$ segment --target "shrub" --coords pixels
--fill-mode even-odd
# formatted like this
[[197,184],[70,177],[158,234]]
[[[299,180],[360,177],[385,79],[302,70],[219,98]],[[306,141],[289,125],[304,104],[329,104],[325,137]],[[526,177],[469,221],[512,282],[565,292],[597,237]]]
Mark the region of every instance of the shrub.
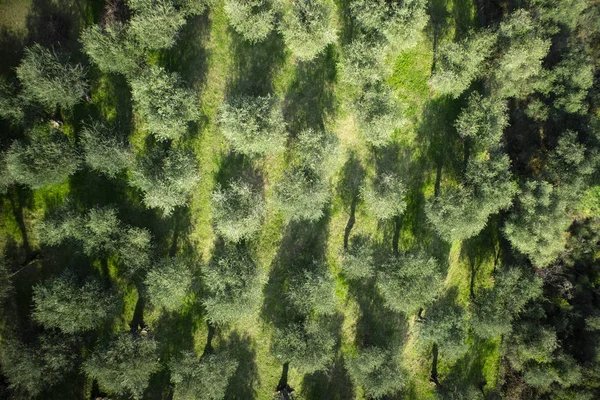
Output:
[[330,44],[336,41],[337,35],[333,21],[335,10],[335,6],[331,0],[303,0],[294,2],[285,10],[280,30],[287,46],[296,57],[303,61],[309,61],[313,59],[325,49]]
[[31,47],[25,49],[25,56],[16,69],[17,75],[23,87],[23,95],[27,98],[38,102],[49,110],[53,110],[57,106],[66,109],[70,109],[81,100],[87,91],[88,85],[85,79],[85,72],[81,64],[73,65],[68,63],[65,56],[54,51],[49,50],[36,43]]
[[277,153],[283,151],[286,138],[286,126],[278,99],[272,95],[250,97],[249,96],[237,97],[224,104],[219,115],[218,121],[224,135],[229,141],[236,152],[248,155],[265,155]]
[[214,207],[214,212],[213,216],[217,232],[226,239],[233,242],[238,242],[241,240],[250,238],[259,231],[265,214],[265,206],[263,194],[251,186],[251,185],[240,180],[231,180],[225,189],[218,185],[212,195]]

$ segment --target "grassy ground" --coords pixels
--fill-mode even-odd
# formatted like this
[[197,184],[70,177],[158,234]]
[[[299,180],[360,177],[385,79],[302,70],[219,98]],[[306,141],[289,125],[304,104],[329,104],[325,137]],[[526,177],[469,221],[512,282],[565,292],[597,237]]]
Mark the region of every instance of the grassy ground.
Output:
[[[126,222],[151,228],[158,250],[191,255],[198,272],[211,256],[215,239],[211,221],[210,195],[215,185],[246,168],[255,171],[263,180],[267,204],[272,196],[272,189],[286,165],[284,155],[249,161],[230,156],[230,150],[215,121],[220,106],[227,97],[237,93],[262,94],[272,92],[282,96],[292,134],[302,127],[321,124],[339,137],[341,156],[331,179],[331,202],[317,234],[318,246],[308,248],[316,254],[320,246],[336,279],[340,324],[338,353],[330,370],[303,378],[292,366],[287,380],[301,399],[362,399],[365,395],[353,387],[343,367],[343,355],[353,352],[366,324],[376,319],[367,303],[379,301],[371,288],[351,286],[340,274],[340,256],[357,186],[375,175],[379,164],[390,163],[405,176],[410,188],[407,211],[400,222],[399,245],[400,251],[419,245],[433,250],[447,270],[445,289],[458,291],[457,302],[468,307],[472,285],[475,291],[489,285],[498,245],[491,227],[479,237],[492,238],[483,244],[478,237],[464,243],[444,244],[437,239],[427,225],[423,210],[424,200],[433,195],[436,180],[441,170],[441,185],[452,184],[462,166],[462,148],[452,127],[462,101],[435,97],[427,85],[433,66],[435,43],[464,36],[476,24],[473,3],[462,0],[449,1],[431,0],[429,6],[431,21],[416,47],[390,58],[394,72],[389,81],[402,105],[407,122],[387,150],[374,152],[359,136],[355,117],[350,111],[346,92],[336,84],[336,60],[341,49],[337,44],[311,64],[298,63],[286,50],[280,37],[273,33],[263,44],[250,45],[231,29],[219,0],[207,15],[192,18],[184,28],[177,46],[157,60],[178,73],[196,92],[203,117],[177,145],[194,150],[202,179],[187,208],[166,219],[144,209],[125,185],[106,193],[107,204],[115,192],[127,200],[118,206]],[[211,346],[228,348],[241,363],[227,393],[229,399],[271,399],[282,372],[282,366],[270,352],[271,322],[263,312],[235,326],[217,329]],[[23,253],[24,236],[19,224],[20,209],[30,238],[33,225],[62,201],[69,191],[86,207],[94,203],[96,194],[107,182],[86,183],[86,175],[60,187],[28,194],[20,206],[5,197],[0,205],[0,251]],[[169,348],[164,350],[167,358],[186,346],[193,346],[200,355],[208,343],[209,330],[196,298],[190,298],[187,307],[179,315],[164,315],[146,305],[144,319]],[[125,80],[91,71],[94,111],[105,118],[129,125],[136,148],[143,148],[145,135],[136,130]],[[270,208],[258,238],[250,244],[255,258],[271,281],[278,277],[286,245],[302,240],[301,231],[285,225],[280,215]],[[434,386],[429,382],[432,354],[415,343],[413,319],[391,326],[405,336],[401,359],[412,378],[402,398],[432,399]],[[483,342],[470,338],[471,351],[454,365],[445,362],[442,355],[438,367],[442,377],[453,368],[460,368],[473,383],[484,379],[488,388],[495,387],[499,361],[499,340]],[[34,9],[38,1],[6,0],[0,3],[0,30],[4,38],[19,37],[18,48],[36,38],[27,21],[63,4],[59,0],[44,2],[46,8]],[[352,234],[371,234],[382,248],[392,251],[395,223],[378,223],[358,200]],[[73,20],[66,32],[97,20],[102,1],[81,1],[60,12]],[[135,285],[117,281],[126,301],[118,327],[123,328],[134,318],[138,295]],[[148,398],[164,398],[168,377],[164,373],[156,375],[148,392]],[[45,275],[26,271],[15,282],[26,287]],[[265,304],[278,301],[277,297],[265,297]],[[74,127],[81,123],[72,117],[68,124]],[[70,34],[70,47],[78,47]],[[20,298],[29,305],[27,292]],[[34,237],[29,246],[37,249]]]

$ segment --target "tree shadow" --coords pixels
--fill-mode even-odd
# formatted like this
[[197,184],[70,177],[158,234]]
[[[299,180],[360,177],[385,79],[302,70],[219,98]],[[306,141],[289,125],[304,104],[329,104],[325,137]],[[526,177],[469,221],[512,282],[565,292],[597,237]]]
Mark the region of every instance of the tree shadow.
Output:
[[327,399],[336,400],[344,400],[356,398],[353,384],[349,375],[344,365],[344,359],[339,352],[337,356],[330,367],[325,371],[319,371],[304,377],[302,387],[302,393],[305,399],[325,400]]
[[294,135],[307,128],[324,129],[325,118],[334,111],[335,103],[334,86],[337,71],[336,66],[338,56],[333,46],[328,46],[327,50],[313,61],[299,64],[294,79],[286,93],[284,101],[284,115],[290,131]]
[[355,222],[355,216],[356,208],[360,200],[359,194],[361,186],[366,174],[366,170],[360,161],[356,153],[353,150],[343,166],[341,172],[341,178],[336,188],[338,194],[345,209],[349,210],[349,218],[344,231],[344,249],[347,249],[350,234]]
[[271,33],[264,41],[253,44],[243,38],[243,37],[230,27],[229,31],[232,41],[230,48],[233,60],[233,69],[227,89],[227,93],[228,97],[239,95],[256,96],[264,96],[273,92],[273,79],[277,72],[282,67],[285,60],[285,47],[281,35]]
[[241,336],[239,333],[234,331],[228,337],[226,343],[227,352],[238,362],[238,366],[234,374],[230,379],[225,395],[225,399],[237,400],[255,399],[257,395],[255,387],[259,380],[258,370],[256,363],[256,352],[250,337],[245,335]]
[[28,44],[38,43],[46,47],[59,46],[64,49],[72,52],[80,47],[78,40],[81,22],[83,16],[79,1],[59,0],[33,0],[30,12],[27,17],[27,28],[29,33]]

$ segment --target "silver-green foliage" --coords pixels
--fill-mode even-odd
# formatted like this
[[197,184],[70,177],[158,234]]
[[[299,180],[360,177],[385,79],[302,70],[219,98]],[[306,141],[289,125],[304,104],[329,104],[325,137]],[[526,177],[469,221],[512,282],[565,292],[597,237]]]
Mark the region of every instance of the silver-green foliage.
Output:
[[391,69],[386,62],[387,49],[384,45],[366,37],[359,37],[344,47],[341,59],[338,64],[338,68],[340,71],[340,81],[353,86],[359,90],[368,85],[372,85],[378,82],[384,81],[391,74]]
[[360,192],[360,196],[365,203],[367,209],[370,214],[375,216],[378,220],[385,220],[397,216],[401,216],[404,212],[407,206],[405,199],[407,190],[401,179],[395,173],[385,173],[376,177],[371,184],[362,185]]
[[394,354],[392,349],[386,349],[378,347],[368,347],[358,350],[357,354],[349,356],[345,358],[348,371],[354,383],[363,389],[367,398],[372,399],[378,399],[388,396],[392,396],[403,388],[406,384],[406,378],[398,359]]
[[322,319],[310,319],[301,324],[290,324],[283,328],[276,327],[273,334],[272,349],[273,354],[278,358],[281,363],[289,362],[291,367],[295,368],[302,374],[309,374],[326,368],[333,358],[333,348],[335,341],[333,336]]
[[149,383],[151,375],[160,370],[159,358],[157,352],[157,342],[152,339],[129,332],[122,332],[117,334],[108,342],[97,347],[88,359],[83,362],[82,369],[89,378],[95,379],[102,390],[110,394],[120,396],[128,396],[134,399],[140,399]]
[[460,136],[464,138],[470,138],[475,145],[475,149],[480,151],[499,147],[503,136],[504,130],[509,124],[508,117],[508,108],[505,100],[493,97],[484,97],[474,90],[469,97],[467,107],[463,109],[455,122],[455,126]]
[[302,314],[307,315],[312,313],[317,314],[330,315],[334,313],[336,308],[336,299],[335,295],[336,283],[329,272],[327,263],[323,263],[315,262],[306,269],[302,271],[298,271],[290,280],[287,296],[294,308]]
[[129,6],[133,11],[133,15],[129,22],[129,32],[143,48],[150,50],[155,50],[168,49],[174,45],[178,32],[185,23],[185,12],[176,8],[173,0],[127,0]]
[[222,253],[215,256],[203,269],[204,282],[208,290],[207,297],[202,301],[206,309],[208,319],[214,323],[219,324],[233,323],[253,315],[260,306],[264,276],[262,272],[257,266],[246,249],[240,246],[226,246]]
[[465,354],[468,349],[466,341],[467,335],[466,329],[467,325],[466,314],[463,308],[455,304],[442,304],[438,303],[431,307],[425,314],[425,320],[419,324],[418,336],[424,342],[437,344],[441,353],[442,357],[450,361],[456,361]]
[[225,0],[224,6],[224,10],[228,17],[232,27],[247,40],[253,43],[262,42],[274,28],[275,20],[275,16],[270,0]]
[[420,0],[353,0],[350,4],[350,10],[351,14],[362,28],[368,32],[376,32],[385,37],[391,46],[397,50],[406,49],[415,46],[422,30],[428,21],[428,17],[426,12],[427,2]]
[[24,119],[24,113],[22,105],[22,100],[17,96],[15,87],[3,77],[0,77],[0,118],[7,120],[11,123],[18,124]]
[[198,399],[209,400],[219,400],[223,399],[230,379],[237,369],[238,363],[225,354],[212,354],[204,356],[200,358],[190,351],[184,351],[179,359],[175,360],[170,363],[171,376],[171,382],[175,387],[174,392],[175,398],[183,400],[194,400]]
[[553,262],[564,249],[566,241],[566,232],[573,219],[567,213],[567,205],[558,189],[546,181],[527,181],[518,197],[518,206],[510,215],[504,226],[504,234],[514,248],[528,256],[534,265],[544,267]]
[[130,184],[140,190],[143,194],[143,202],[149,208],[158,208],[166,215],[170,215],[176,207],[184,205],[196,185],[200,180],[197,163],[192,153],[172,148],[166,151],[155,150],[148,155],[138,160],[132,172]]
[[400,113],[399,104],[394,98],[389,87],[382,84],[377,84],[365,88],[361,96],[355,103],[354,107],[359,123],[359,132],[366,141],[375,147],[380,147],[384,146],[390,141],[395,130],[401,127],[405,122]]
[[540,278],[528,272],[522,267],[505,267],[497,271],[494,277],[495,282],[492,288],[484,290],[471,305],[471,327],[478,336],[485,339],[506,335],[511,332],[514,317],[524,310],[526,303],[542,294],[542,282]]
[[343,252],[342,265],[342,270],[345,276],[349,279],[359,279],[373,277],[375,266],[373,256],[373,249],[369,237],[361,235],[358,235],[351,238],[348,249]]
[[286,45],[297,58],[303,61],[310,61],[323,52],[325,48],[336,40],[337,34],[333,20],[335,12],[335,6],[332,0],[299,0],[291,3],[284,12],[283,20],[279,29],[284,39]]
[[459,42],[447,42],[440,45],[436,57],[436,70],[431,80],[431,84],[436,91],[441,94],[446,94],[451,96],[457,98],[467,89],[474,80],[482,76],[486,69],[484,64],[491,56],[494,50],[497,39],[497,34],[487,31],[482,31],[473,34]]
[[338,140],[336,136],[324,130],[309,128],[299,132],[293,147],[297,160],[298,164],[317,172],[324,179],[328,177],[335,172],[335,167],[339,153],[338,148]]
[[26,48],[24,58],[15,70],[23,88],[23,96],[39,103],[48,109],[53,110],[57,105],[65,109],[70,109],[84,97],[88,87],[85,77],[85,70],[80,64],[74,65],[67,62],[64,56],[53,50],[47,49],[35,43],[33,46]]
[[184,305],[185,300],[191,289],[193,277],[192,273],[185,260],[178,258],[163,259],[153,268],[147,274],[145,282],[147,288],[148,298],[151,304],[157,307],[161,307],[168,312],[177,311]]
[[118,73],[130,76],[139,71],[142,58],[142,54],[134,41],[130,37],[127,30],[127,25],[117,22],[108,22],[103,28],[98,25],[92,25],[82,31],[80,38],[84,51],[91,59],[103,72]]
[[425,307],[433,301],[442,282],[442,275],[437,261],[423,252],[419,253],[395,256],[386,263],[378,274],[376,285],[384,300],[386,307],[397,312],[402,312],[408,315],[415,313],[421,308]]
[[317,221],[324,215],[323,209],[330,197],[328,187],[325,181],[313,170],[309,168],[295,167],[289,167],[284,173],[282,179],[276,184],[274,196],[274,203],[278,210],[282,213],[283,217],[287,222],[300,220]]
[[103,289],[97,281],[91,280],[79,285],[71,275],[64,275],[50,281],[35,286],[33,292],[33,301],[34,305],[32,315],[33,319],[40,323],[47,329],[57,328],[68,334],[93,330],[99,327],[114,315],[119,305],[117,297],[110,291]]
[[130,81],[133,102],[136,110],[143,118],[143,129],[153,134],[160,141],[165,141],[171,139],[176,139],[186,132],[189,122],[196,120],[200,116],[196,98],[191,91],[183,87],[180,77],[177,73],[170,73],[157,66],[150,66]]
[[63,133],[56,130],[47,125],[37,125],[28,132],[28,143],[23,143],[19,141],[14,141],[4,157],[9,178],[16,183],[28,186],[33,189],[39,189],[51,185],[60,184],[76,172],[79,166],[79,157],[73,144]]
[[109,177],[113,178],[122,171],[128,168],[132,165],[132,155],[128,145],[117,139],[114,130],[100,122],[95,122],[84,127],[81,134],[81,142],[84,152],[84,158],[87,165],[93,170]]
[[219,184],[213,192],[212,197],[214,208],[213,218],[217,232],[227,240],[236,243],[244,239],[249,239],[259,231],[265,214],[265,204],[263,195],[261,191],[255,188],[250,184],[238,179],[230,181],[224,189]]
[[280,101],[273,95],[252,97],[248,96],[236,97],[223,104],[218,120],[224,135],[229,141],[236,152],[248,155],[264,155],[277,153],[283,151],[286,139],[286,126],[283,116]]

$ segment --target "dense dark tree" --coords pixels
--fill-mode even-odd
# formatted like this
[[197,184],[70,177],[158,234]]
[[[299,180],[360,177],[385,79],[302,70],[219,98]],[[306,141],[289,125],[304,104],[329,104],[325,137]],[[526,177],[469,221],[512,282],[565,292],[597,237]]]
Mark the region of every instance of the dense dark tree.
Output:
[[336,283],[328,270],[328,264],[316,262],[304,270],[298,273],[290,279],[287,297],[296,310],[305,315],[313,313],[317,315],[322,314],[327,315],[334,314],[336,307],[336,299],[335,295]]
[[575,113],[584,114],[588,112],[588,104],[586,100],[589,90],[592,86],[594,81],[594,70],[592,61],[589,55],[582,49],[573,49],[570,53],[566,54],[563,59],[551,70],[550,75],[552,82],[552,87],[551,91],[556,97],[553,104],[556,109],[561,109],[569,113]]
[[8,176],[13,182],[31,187],[33,189],[40,189],[46,186],[60,184],[76,172],[79,166],[79,157],[73,144],[65,134],[47,125],[35,125],[28,133],[27,142],[14,141],[4,157]]
[[0,258],[0,307],[8,296],[12,293],[13,289],[11,279],[11,274],[6,262],[3,258]]
[[208,400],[219,400],[223,399],[230,379],[237,369],[238,362],[232,359],[228,355],[220,353],[204,355],[200,358],[196,356],[193,352],[182,352],[180,358],[170,363],[171,377],[171,383],[175,386],[174,390],[175,398],[185,400],[205,399]]
[[499,147],[502,139],[504,129],[508,126],[508,108],[506,102],[502,99],[491,97],[485,97],[477,92],[472,92],[469,97],[467,107],[462,110],[454,125],[462,138],[469,138],[474,145],[474,149],[478,151],[484,151],[493,148]]
[[75,65],[68,63],[65,55],[54,50],[50,50],[37,44],[25,49],[25,55],[16,71],[23,88],[23,96],[39,103],[48,109],[53,110],[57,105],[65,109],[70,109],[82,99],[86,93],[88,85],[85,79],[85,71],[81,65]]
[[244,239],[249,239],[259,231],[266,211],[264,198],[262,193],[252,185],[240,179],[229,181],[226,187],[217,186],[212,195],[214,207],[214,220],[216,231],[227,240],[231,241],[236,243]]
[[161,307],[168,312],[177,311],[182,307],[191,289],[193,276],[188,264],[182,258],[172,258],[159,261],[156,266],[148,271],[145,281],[147,288],[149,302],[157,307]]
[[248,251],[244,247],[231,245],[224,248],[222,253],[216,255],[203,269],[204,282],[207,288],[207,295],[203,302],[206,309],[208,319],[217,324],[232,323],[253,315],[260,305],[264,275],[252,259]]
[[128,168],[132,165],[132,155],[128,145],[116,138],[116,132],[108,126],[100,122],[96,122],[85,126],[81,134],[81,141],[84,152],[85,163],[94,171],[104,174],[109,177],[113,178],[122,171]]
[[225,0],[224,9],[233,28],[247,40],[253,43],[259,42],[264,40],[274,28],[275,24],[275,14],[272,7],[273,7],[271,0]]
[[83,362],[83,370],[88,377],[97,381],[101,389],[107,393],[119,396],[129,396],[134,399],[140,399],[148,385],[152,374],[159,371],[160,367],[157,351],[157,342],[150,338],[129,332],[122,332],[115,335],[107,342],[98,346],[93,352],[88,359]]
[[23,120],[24,114],[23,105],[21,99],[17,96],[15,87],[3,77],[0,77],[0,118],[7,120],[12,123],[17,124]]
[[283,151],[286,138],[286,126],[279,101],[274,95],[253,97],[236,97],[223,105],[219,117],[219,121],[223,134],[230,142],[236,152],[249,155],[267,155]]
[[199,108],[197,100],[191,91],[183,87],[180,77],[177,73],[171,73],[158,66],[150,66],[131,80],[132,98],[136,109],[143,119],[143,129],[153,134],[160,141],[165,141],[171,139],[177,139],[187,131],[188,123],[197,119],[199,115]]
[[513,332],[504,345],[504,352],[514,369],[521,371],[533,362],[540,364],[552,362],[553,352],[559,348],[559,344],[554,330],[541,324],[534,320],[524,320],[515,323]]
[[442,276],[437,262],[434,257],[429,257],[424,253],[395,256],[387,262],[377,276],[377,287],[385,302],[385,306],[394,311],[410,315],[415,313],[420,309],[427,306],[433,301],[442,282]]
[[374,178],[371,184],[364,185],[361,189],[360,195],[369,213],[380,220],[385,220],[397,216],[401,216],[404,212],[406,208],[406,203],[405,198],[407,190],[404,184],[398,175],[393,173],[384,173]]
[[315,221],[320,219],[324,214],[323,209],[330,196],[328,188],[325,182],[318,175],[315,171],[309,168],[289,167],[284,173],[282,179],[276,184],[274,202],[286,221],[293,221],[304,220]]
[[402,369],[398,354],[394,354],[394,348],[388,349],[377,347],[368,347],[363,349],[359,349],[355,355],[349,356],[346,360],[348,371],[354,383],[363,389],[367,398],[372,399],[378,399],[393,395],[403,389],[407,382],[406,372]]
[[334,23],[335,6],[332,0],[303,0],[293,2],[286,4],[284,12],[283,20],[279,29],[287,46],[291,51],[293,55],[303,61],[310,61],[323,52],[325,48],[336,40],[337,34]]
[[199,181],[198,166],[193,154],[174,148],[164,151],[156,148],[148,155],[139,159],[133,169],[130,184],[140,190],[143,194],[143,202],[149,208],[158,208],[167,216],[171,214],[176,207],[184,205],[192,191]]
[[96,329],[116,314],[119,303],[118,299],[112,291],[104,289],[99,282],[91,279],[80,285],[72,275],[67,274],[35,286],[33,293],[33,306],[32,318],[48,329],[57,328],[66,333],[73,333],[92,330]]
[[350,241],[349,248],[343,252],[342,266],[342,270],[345,276],[349,279],[358,279],[371,277],[374,275],[375,265],[373,257],[373,250],[370,238],[362,235],[358,235],[351,238]]
[[272,347],[273,354],[283,363],[289,362],[291,366],[303,374],[309,374],[313,372],[325,369],[332,360],[334,355],[333,348],[335,340],[332,334],[327,330],[327,326],[322,319],[310,319],[302,323],[293,323],[283,328],[277,327],[274,329]]

